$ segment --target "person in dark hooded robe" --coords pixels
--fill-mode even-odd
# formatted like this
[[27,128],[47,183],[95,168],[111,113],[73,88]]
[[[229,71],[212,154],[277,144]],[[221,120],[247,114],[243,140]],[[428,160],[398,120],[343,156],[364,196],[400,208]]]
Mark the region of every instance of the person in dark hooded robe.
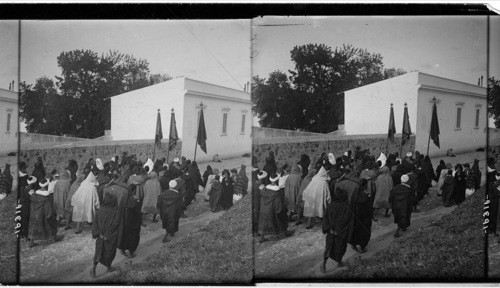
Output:
[[222,193],[223,195],[222,189],[222,185],[220,181],[220,176],[216,175],[212,183],[210,191],[208,192],[209,198],[209,206],[212,212],[219,212],[222,208]]
[[280,177],[275,173],[269,179],[271,183],[264,188],[261,192],[261,201],[259,219],[259,229],[260,238],[259,242],[261,243],[270,240],[265,236],[271,236],[277,238],[291,236],[295,231],[287,231],[288,225],[286,211],[286,209],[282,202],[277,183]]
[[322,222],[322,230],[325,235],[326,233],[326,245],[323,257],[323,262],[321,268],[321,272],[326,273],[326,264],[328,259],[330,258],[337,262],[337,267],[343,267],[342,259],[346,251],[348,240],[349,224],[351,221],[351,213],[348,202],[348,192],[338,186],[335,190],[331,201],[327,207]]
[[75,181],[70,187],[65,205],[65,213],[64,217],[66,220],[65,230],[69,230],[71,228],[70,223],[72,222],[73,208],[71,204],[71,200],[73,196],[87,176],[87,175],[83,174],[79,174],[78,176],[77,174],[77,178]]
[[30,240],[30,248],[38,245],[34,240],[45,240],[54,239],[55,242],[62,240],[63,236],[57,234],[57,222],[53,207],[53,201],[47,190],[48,184],[47,179],[43,178],[39,182],[39,186],[33,194],[31,194],[29,229],[28,236]]
[[266,162],[262,170],[263,170],[267,173],[268,177],[269,178],[272,174],[276,173],[277,169],[277,165],[275,160],[274,153],[273,151],[270,151],[268,156],[265,161],[267,161]]
[[232,207],[233,203],[234,188],[234,184],[229,172],[226,168],[222,173],[223,178],[222,178],[221,182],[222,188],[222,192],[221,205],[222,209],[227,210]]
[[498,236],[498,226],[500,223],[498,223],[499,200],[500,188],[500,174],[495,176],[496,181],[492,183],[492,184],[488,186],[488,190],[487,193],[489,202],[490,200],[489,207],[489,218],[488,216],[489,221],[487,231],[489,234],[493,234],[494,236]]
[[135,251],[136,251],[140,241],[140,235],[142,223],[141,202],[139,198],[140,196],[137,192],[138,190],[136,182],[128,185],[128,192],[127,199],[125,205],[125,210],[123,213],[123,232],[118,247],[122,251],[124,251],[125,255],[130,258],[135,257]]
[[34,186],[37,181],[36,177],[30,176],[27,181],[25,185],[21,186],[20,192],[19,199],[21,206],[21,214],[20,212],[21,220],[21,225],[19,235],[22,238],[30,239],[28,237],[29,226],[30,214],[31,195],[36,191]]
[[454,200],[457,205],[462,203],[465,199],[465,195],[466,185],[467,182],[465,173],[463,171],[463,167],[461,164],[457,164],[455,168],[454,184],[453,187],[454,191],[453,194]]
[[400,165],[394,165],[395,169],[391,170],[390,174],[393,181],[393,186],[395,186],[399,184],[401,184],[401,177],[404,173],[403,172],[404,168]]
[[38,187],[38,182],[45,178],[46,172],[43,164],[42,157],[38,157],[37,160],[37,161],[34,165],[34,169],[32,173],[32,177],[33,176],[37,179],[38,179],[36,183],[35,182],[35,187]]
[[302,154],[301,157],[300,161],[297,164],[301,166],[302,170],[302,179],[303,179],[308,175],[308,171],[311,161],[309,158],[309,156],[305,154]]
[[53,195],[54,201],[54,208],[56,212],[58,221],[60,221],[64,217],[66,209],[67,198],[71,187],[70,179],[71,175],[69,170],[63,170],[59,179],[55,184],[54,189]]
[[424,164],[423,166],[427,175],[428,187],[432,187],[432,180],[437,181],[439,180],[434,172],[433,166],[430,157],[427,155],[426,155],[423,162]]
[[6,189],[7,189],[6,193],[9,194],[12,192],[13,184],[13,177],[10,169],[11,165],[7,163],[3,172],[3,174],[5,177],[6,185]]
[[162,223],[162,228],[165,229],[166,233],[162,241],[164,243],[169,242],[168,236],[169,234],[172,238],[179,229],[179,220],[181,216],[182,212],[182,198],[179,193],[176,189],[177,183],[174,179],[169,184],[169,189],[162,191],[158,197],[158,209]]
[[444,160],[440,160],[440,164],[437,166],[436,171],[436,177],[435,181],[437,182],[438,181],[441,174],[441,171],[446,168],[446,165]]
[[444,179],[442,186],[440,188],[442,192],[442,197],[445,208],[451,206],[454,199],[453,195],[454,187],[454,178],[452,174],[454,172],[451,170],[447,170],[447,174]]
[[194,182],[196,182],[193,174],[190,172],[188,167],[184,167],[183,169],[183,173],[181,177],[185,182],[185,193],[186,193],[184,197],[185,205],[186,207],[190,205],[191,203],[195,198],[196,190],[199,186]]
[[18,186],[21,189],[27,185],[27,183],[29,176],[26,170],[27,167],[25,162],[20,162],[18,165],[19,169],[18,178]]
[[73,159],[70,159],[66,168],[66,170],[70,171],[71,175],[70,179],[70,183],[73,184],[76,180],[77,176],[76,174],[78,170],[78,166],[77,162]]
[[127,249],[123,249],[122,245],[123,233],[126,225],[125,220],[126,207],[128,199],[129,189],[128,190],[129,185],[127,184],[130,173],[126,171],[116,180],[112,181],[105,186],[107,187],[103,189],[103,199],[107,194],[111,194],[115,197],[117,204],[116,203],[117,208],[118,218],[119,219],[117,235],[117,246],[121,253],[129,258],[132,257],[131,253]]
[[193,178],[195,186],[194,185],[195,190],[195,194],[197,194],[199,191],[199,186],[200,186],[204,187],[204,183],[198,166],[196,161],[192,161],[192,162],[189,167],[189,173],[193,175]]
[[264,171],[260,171],[258,175],[257,174],[257,179],[253,182],[252,187],[252,231],[254,236],[258,236],[258,230],[259,220],[260,208],[261,192],[265,187],[264,180],[267,176],[267,173]]
[[289,215],[293,215],[296,213],[295,209],[297,201],[297,198],[301,184],[302,180],[302,175],[299,164],[293,164],[291,168],[291,172],[286,179],[285,182],[284,194],[285,198],[285,205],[288,211]]
[[204,171],[203,178],[203,187],[206,187],[208,179],[209,176],[214,174],[212,167],[209,165],[208,164],[205,173]]
[[411,187],[407,184],[409,180],[409,176],[405,174],[401,178],[401,184],[397,185],[392,189],[390,194],[389,201],[391,205],[392,211],[394,218],[394,222],[398,227],[394,235],[394,239],[395,238],[401,237],[400,231],[406,231],[407,227],[409,227],[411,223],[411,216],[413,204],[415,201],[415,196],[414,192]]
[[112,193],[106,193],[104,196],[103,202],[96,214],[96,217],[92,226],[92,237],[96,239],[95,250],[93,261],[93,266],[90,272],[91,277],[95,277],[97,264],[100,263],[107,267],[107,272],[112,272],[116,269],[112,267],[112,263],[116,255],[116,250],[117,246],[120,220],[119,217],[117,198]]
[[102,170],[98,169],[98,175],[97,173],[96,179],[98,183],[97,192],[99,200],[99,201],[103,201],[103,196],[104,190],[107,185],[111,180],[109,170],[110,172],[110,167],[109,163],[105,163],[102,168],[104,168]]
[[477,191],[480,187],[481,183],[481,178],[482,174],[479,168],[479,160],[475,158],[473,164],[471,168],[472,171],[475,175],[476,182],[475,183],[475,188]]
[[373,198],[375,195],[370,194],[372,190],[367,189],[369,181],[365,178],[358,179],[355,175],[355,172],[350,172],[346,169],[347,175],[343,176],[334,188],[335,190],[339,189],[347,192],[349,210],[352,214],[352,218],[350,220],[347,241],[355,251],[363,253],[367,251],[366,248],[370,240],[373,215]]

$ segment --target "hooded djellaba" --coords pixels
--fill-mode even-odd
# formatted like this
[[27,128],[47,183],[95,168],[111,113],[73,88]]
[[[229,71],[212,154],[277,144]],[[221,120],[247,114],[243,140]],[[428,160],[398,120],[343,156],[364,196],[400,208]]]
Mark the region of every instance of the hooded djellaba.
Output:
[[35,191],[35,186],[34,186],[37,181],[36,177],[30,176],[27,181],[26,185],[22,186],[20,190],[19,189],[20,195],[21,213],[20,212],[21,220],[21,226],[19,234],[21,238],[28,238],[29,223],[30,215],[30,209],[31,199],[30,201],[31,196]]
[[291,168],[291,172],[287,178],[285,182],[285,186],[284,190],[285,194],[285,205],[287,209],[291,213],[295,211],[295,207],[297,202],[297,198],[299,191],[302,179],[302,175],[299,164],[293,164]]
[[349,231],[347,241],[354,250],[362,253],[366,252],[366,247],[368,244],[371,236],[371,232],[373,213],[372,204],[373,206],[373,200],[372,196],[367,188],[368,180],[364,178],[358,180],[356,176],[356,171],[353,171],[342,177],[335,187],[335,190],[339,189],[347,192],[349,209],[352,213],[352,217],[349,224]]
[[158,209],[162,223],[162,228],[165,229],[166,233],[162,241],[164,244],[170,240],[167,237],[169,234],[172,238],[179,229],[179,220],[181,216],[182,212],[182,197],[176,189],[177,183],[174,179],[169,184],[169,189],[161,192],[158,198]]
[[348,192],[341,188],[337,187],[327,208],[322,223],[322,230],[325,235],[326,233],[326,245],[323,257],[323,262],[320,270],[324,273],[326,272],[326,263],[329,257],[330,258],[337,262],[339,267],[343,267],[342,259],[346,251],[348,238],[349,224],[351,221],[351,212],[348,203]]
[[234,194],[236,194],[244,196],[247,194],[248,186],[248,182],[249,180],[247,175],[246,174],[246,165],[242,164],[239,172],[238,175],[237,179],[234,184]]
[[279,177],[275,172],[268,180],[272,182],[261,191],[261,200],[259,220],[259,225],[260,243],[268,240],[268,236],[279,238],[293,235],[293,232],[287,231],[288,225],[286,211],[280,196],[278,183]]
[[500,175],[495,175],[496,181],[489,185],[488,188],[487,194],[490,201],[489,210],[488,209],[489,214],[489,218],[490,222],[489,222],[487,231],[491,234],[498,236],[499,228],[499,224],[498,220],[499,216],[499,208],[498,201],[499,203],[500,185]]
[[310,160],[308,155],[302,153],[300,161],[296,164],[298,164],[301,166],[302,170],[302,179],[303,179],[309,174],[308,171],[309,165],[310,167],[311,160]]
[[78,189],[73,196],[71,202],[72,207],[73,205],[73,213],[72,217],[73,221],[78,222],[76,234],[82,233],[79,227],[80,223],[85,221],[92,224],[96,214],[96,210],[99,209],[100,205],[97,193],[97,188],[98,183],[93,173],[89,171],[87,178],[83,181]]
[[55,184],[53,196],[54,200],[54,208],[58,216],[58,218],[62,218],[64,216],[66,209],[66,205],[71,185],[70,179],[71,175],[70,171],[66,170],[63,170],[59,179]]
[[303,216],[304,204],[303,197],[303,193],[304,191],[311,182],[313,178],[316,173],[315,169],[309,169],[308,171],[308,175],[302,180],[300,188],[296,199],[295,210],[297,214],[297,220],[295,224],[299,225],[303,223],[301,220]]
[[100,208],[97,212],[92,228],[92,237],[96,239],[95,252],[93,260],[93,267],[91,271],[91,276],[95,277],[97,263],[100,263],[108,268],[107,272],[112,272],[114,270],[111,265],[116,255],[116,251],[118,239],[119,223],[120,223],[117,200],[115,196],[109,193],[104,196],[103,202]]
[[210,191],[208,192],[209,200],[209,204],[211,211],[215,213],[216,212],[220,211],[222,208],[222,186],[219,175],[214,175],[213,181],[210,184]]
[[261,197],[261,192],[265,187],[266,186],[264,182],[267,177],[267,173],[264,171],[260,171],[257,175],[257,179],[253,182],[252,187],[252,227],[253,235],[256,236],[258,235],[259,217],[260,213]]
[[326,169],[322,166],[318,173],[314,177],[306,188],[303,193],[304,209],[304,217],[308,217],[308,224],[305,228],[310,229],[314,226],[311,222],[313,217],[318,217],[322,218],[327,205],[330,201],[331,197],[328,184],[328,174]]
[[31,195],[31,199],[29,227],[29,231],[28,236],[31,241],[30,244],[30,248],[38,245],[34,240],[46,240],[53,239],[56,241],[60,241],[63,237],[57,235],[57,223],[56,216],[53,209],[53,204],[51,199],[47,190],[48,182],[44,177],[39,183],[39,188]]
[[34,165],[34,169],[31,175],[38,179],[36,183],[35,184],[36,187],[38,187],[38,182],[45,178],[46,172],[43,164],[42,157],[38,157],[37,160],[37,161]]
[[219,169],[215,168],[214,170],[213,168],[212,174],[211,174],[207,176],[207,180],[205,184],[204,191],[204,195],[205,201],[209,201],[210,197],[209,193],[211,189],[212,185],[213,182],[216,176],[219,175]]
[[387,213],[390,208],[389,201],[389,194],[393,187],[393,183],[389,168],[386,166],[381,167],[381,174],[377,178],[375,182],[376,186],[376,194],[374,200],[373,207],[379,209],[386,209],[385,217],[389,217],[388,213]]
[[407,227],[410,227],[412,209],[414,204],[417,200],[413,191],[411,187],[407,184],[409,180],[408,175],[404,174],[401,178],[401,184],[397,185],[392,189],[389,197],[389,201],[391,205],[394,217],[394,222],[398,227],[394,235],[395,238],[401,237],[400,230],[406,231]]

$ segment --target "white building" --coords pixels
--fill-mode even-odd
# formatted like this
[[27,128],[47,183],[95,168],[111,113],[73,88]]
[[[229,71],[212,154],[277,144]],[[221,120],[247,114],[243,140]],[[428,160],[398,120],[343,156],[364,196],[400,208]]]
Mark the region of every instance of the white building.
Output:
[[437,156],[444,155],[449,148],[457,152],[471,151],[481,147],[486,148],[487,110],[487,89],[479,86],[418,72],[414,72],[354,89],[345,92],[345,130],[347,135],[366,134],[388,134],[390,104],[394,103],[394,114],[397,133],[402,133],[404,103],[408,103],[408,109],[411,129],[416,138],[415,149],[425,154],[427,150],[427,146],[431,121],[433,96],[437,98],[437,110],[440,132],[440,149],[435,146],[431,139],[429,152],[430,156]]
[[13,152],[17,152],[18,146],[18,94],[12,91],[0,88],[0,155],[4,155]]
[[163,138],[168,141],[170,127],[171,109],[175,109],[176,126],[182,142],[182,155],[189,159],[193,159],[197,132],[198,118],[200,110],[200,103],[203,103],[205,125],[207,134],[207,155],[197,146],[196,161],[203,161],[212,160],[214,154],[218,154],[223,158],[240,157],[245,153],[251,153],[251,125],[252,119],[250,94],[246,92],[207,83],[182,77],[112,97],[111,98],[111,135],[113,140],[154,139],[157,119],[157,110],[160,109],[161,114]]

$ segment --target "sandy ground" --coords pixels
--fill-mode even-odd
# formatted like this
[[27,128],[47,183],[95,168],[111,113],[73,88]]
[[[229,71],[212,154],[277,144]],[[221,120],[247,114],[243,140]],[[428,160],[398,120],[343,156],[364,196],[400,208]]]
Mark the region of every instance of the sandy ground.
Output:
[[[295,229],[295,234],[290,237],[273,242],[258,243],[258,238],[254,238],[255,264],[255,278],[272,280],[283,279],[331,279],[338,270],[333,260],[327,262],[326,274],[321,273],[319,269],[322,261],[325,242],[325,237],[321,230],[321,225],[318,221],[312,230],[306,230],[304,224],[297,226],[290,222],[289,229]],[[420,228],[426,227],[439,220],[443,216],[452,212],[458,206],[444,207],[437,196],[437,191],[434,186],[430,191],[430,196],[424,199],[419,207],[422,212],[413,214],[410,227],[407,232],[403,232],[403,236],[417,232]],[[390,245],[394,240],[393,236],[396,226],[392,218],[379,218],[378,223],[373,221],[371,239],[367,248],[368,252],[361,254],[348,247],[343,261],[348,262],[355,257],[367,258]],[[458,163],[472,163],[474,159],[480,160],[480,168],[485,167],[486,152],[475,152],[458,155],[454,157],[444,157],[432,159],[434,170],[442,159],[447,163],[454,165]],[[482,168],[482,182],[485,183],[485,172]]]
[[[88,275],[92,265],[92,261],[96,241],[91,238],[90,227],[85,227],[81,234],[74,234],[74,229],[66,230],[59,228],[58,234],[66,236],[60,243],[51,241],[30,249],[27,241],[22,240],[20,250],[20,283],[88,283],[105,282],[108,277],[121,273],[120,268],[129,263],[137,263],[156,253],[167,245],[161,242],[165,232],[161,227],[161,221],[157,223],[152,223],[149,217],[146,226],[141,229],[141,240],[135,258],[127,258],[118,252],[112,266],[119,268],[116,272],[105,274],[105,269],[102,265],[98,265],[97,278],[93,279]],[[190,205],[186,211],[187,218],[180,218],[179,229],[174,238],[187,237],[223,215],[224,211],[212,214],[200,191],[196,196],[196,200]],[[199,167],[202,174],[208,164],[215,168],[224,169],[240,168],[241,164],[245,164],[248,168],[246,170],[250,180],[251,178],[250,157],[225,160],[221,163],[200,163]]]

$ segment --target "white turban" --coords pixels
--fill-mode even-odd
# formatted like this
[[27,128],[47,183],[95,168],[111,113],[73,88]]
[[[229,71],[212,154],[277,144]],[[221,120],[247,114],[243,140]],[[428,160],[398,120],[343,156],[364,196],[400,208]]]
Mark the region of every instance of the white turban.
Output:
[[115,162],[117,160],[115,159],[117,158],[113,157],[112,156],[111,161]]
[[96,161],[96,166],[99,170],[103,170],[104,168],[102,162],[103,161],[99,158],[97,158]]
[[279,174],[278,176],[277,174],[276,178],[271,178],[269,179],[272,183],[277,182],[280,178]]
[[330,164],[334,165],[336,164],[336,160],[334,155],[333,153],[329,153],[328,156],[328,157]]
[[176,163],[178,163],[180,161],[178,157],[176,157],[176,159],[175,157],[173,161]]
[[37,178],[33,176],[30,176],[27,181],[28,184],[32,184],[36,182],[37,180]]
[[257,176],[258,179],[261,180],[267,177],[267,173],[266,171],[262,171],[258,173]]
[[381,153],[381,154],[377,160],[377,161],[381,161],[382,164],[381,167],[384,167],[386,163],[387,159],[387,158],[384,153]]
[[405,155],[408,157],[412,157],[412,152],[409,152]]
[[405,174],[401,176],[401,183],[407,183],[409,179],[409,176]]
[[169,183],[169,188],[175,188],[177,186],[177,182],[175,180],[171,180]]
[[145,168],[146,166],[149,167],[149,173],[151,173],[153,171],[154,165],[153,161],[152,161],[149,157],[147,161],[144,165]]
[[345,151],[344,156],[348,156],[348,152],[346,152]]

